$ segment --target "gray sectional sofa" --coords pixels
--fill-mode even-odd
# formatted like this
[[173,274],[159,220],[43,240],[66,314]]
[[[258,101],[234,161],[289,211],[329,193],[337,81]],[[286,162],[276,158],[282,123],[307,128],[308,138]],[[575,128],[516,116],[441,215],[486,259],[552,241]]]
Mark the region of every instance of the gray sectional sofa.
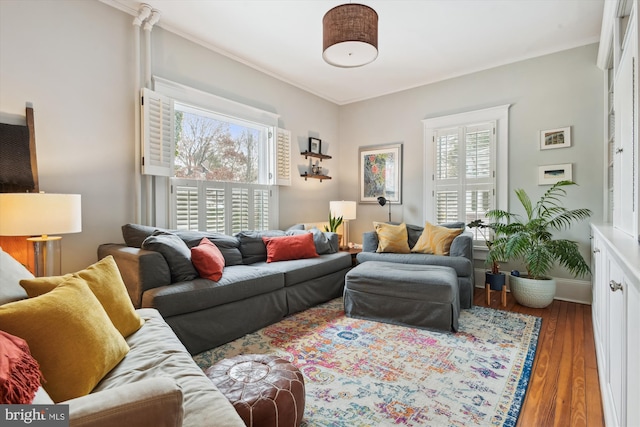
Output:
[[338,238],[336,234],[313,230],[318,257],[267,263],[263,236],[284,236],[308,231],[296,230],[248,231],[229,236],[217,233],[186,231],[173,231],[189,248],[197,245],[205,236],[220,249],[226,261],[222,278],[216,282],[198,277],[180,280],[179,269],[169,251],[143,249],[147,238],[159,230],[154,227],[126,224],[123,228],[124,244],[101,244],[98,249],[99,259],[112,254],[116,261],[135,307],[148,307],[157,309],[192,355],[218,346],[276,322],[289,315],[342,295],[345,275],[352,265],[350,253],[338,251]]
[[[380,261],[396,263],[442,266],[454,268],[458,279],[461,308],[470,308],[473,304],[474,273],[473,264],[473,235],[469,232],[464,232],[456,237],[453,241],[450,248],[450,254],[446,256],[417,253],[403,254],[399,253],[377,253],[378,243],[378,237],[375,231],[363,233],[363,243],[362,252],[356,255],[358,262],[363,263],[367,261]],[[410,249],[415,245],[423,231],[423,227],[407,224],[408,244]],[[439,224],[449,228],[465,228],[465,223]]]

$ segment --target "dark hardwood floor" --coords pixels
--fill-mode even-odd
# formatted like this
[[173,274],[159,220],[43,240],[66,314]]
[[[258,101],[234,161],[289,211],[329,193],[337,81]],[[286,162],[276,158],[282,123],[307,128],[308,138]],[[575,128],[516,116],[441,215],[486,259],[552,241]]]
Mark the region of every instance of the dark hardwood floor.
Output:
[[[507,296],[507,307],[501,307],[499,292],[492,292],[490,307],[534,315],[543,318],[533,370],[523,406],[517,425],[521,427],[569,426],[604,427],[604,421],[597,368],[591,310],[592,306],[556,300],[548,307],[543,309],[532,309],[517,304],[509,292]],[[474,303],[479,306],[487,306],[484,289],[475,288]]]

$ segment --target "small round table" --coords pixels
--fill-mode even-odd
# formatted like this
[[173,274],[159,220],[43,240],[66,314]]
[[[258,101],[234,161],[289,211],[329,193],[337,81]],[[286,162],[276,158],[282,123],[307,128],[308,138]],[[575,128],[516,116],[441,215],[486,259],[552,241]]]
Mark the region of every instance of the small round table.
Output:
[[303,416],[305,403],[305,392],[304,379],[300,371],[292,364],[286,360],[273,355],[239,355],[234,357],[220,361],[206,370],[205,374],[229,400],[248,427],[299,427]]

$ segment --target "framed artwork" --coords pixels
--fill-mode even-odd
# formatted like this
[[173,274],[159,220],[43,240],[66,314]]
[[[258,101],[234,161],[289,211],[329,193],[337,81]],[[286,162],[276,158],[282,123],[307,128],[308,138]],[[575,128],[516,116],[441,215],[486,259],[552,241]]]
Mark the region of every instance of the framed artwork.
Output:
[[571,163],[567,164],[563,164],[551,165],[539,166],[538,185],[552,185],[560,181],[567,180],[572,180],[572,164]]
[[317,138],[311,137],[309,137],[309,144],[308,151],[312,153],[319,154],[321,154],[321,140]]
[[402,202],[402,143],[376,146],[359,147],[359,166],[360,194],[359,201],[362,203],[378,203],[377,197],[384,196],[390,203],[399,204]]
[[540,149],[543,150],[548,149],[565,148],[571,146],[571,127],[566,127],[564,128],[560,128],[540,131]]

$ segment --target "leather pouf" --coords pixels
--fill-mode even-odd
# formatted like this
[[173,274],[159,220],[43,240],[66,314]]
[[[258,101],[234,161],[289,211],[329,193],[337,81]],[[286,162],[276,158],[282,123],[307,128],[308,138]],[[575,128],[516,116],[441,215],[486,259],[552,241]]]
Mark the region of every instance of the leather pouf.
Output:
[[229,400],[248,427],[299,427],[303,416],[305,403],[305,390],[303,377],[299,370],[288,361],[273,355],[241,355],[220,361],[205,371],[206,375]]

